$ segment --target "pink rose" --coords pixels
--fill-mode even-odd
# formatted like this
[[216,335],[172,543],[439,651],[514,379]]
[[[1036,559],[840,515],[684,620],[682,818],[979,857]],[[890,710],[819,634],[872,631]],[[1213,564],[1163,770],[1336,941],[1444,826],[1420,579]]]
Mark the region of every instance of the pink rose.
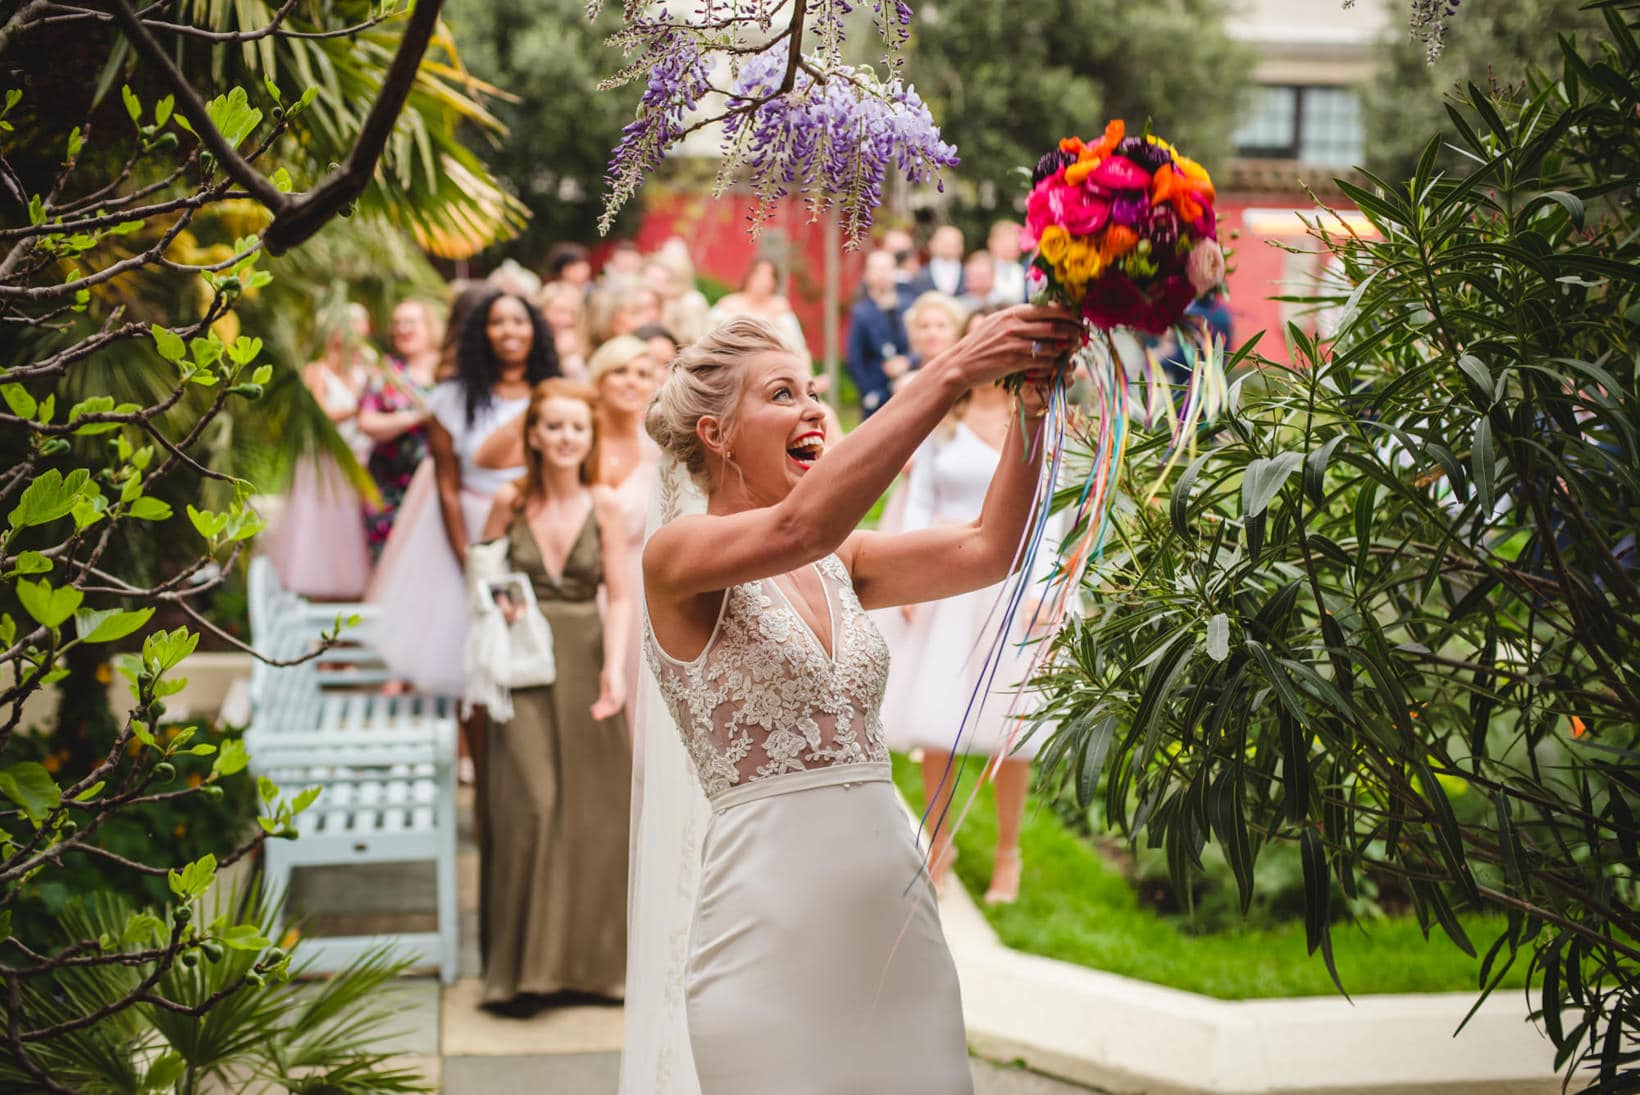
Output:
[[1225,261],[1223,251],[1216,241],[1205,239],[1197,242],[1189,253],[1186,264],[1186,273],[1191,286],[1199,296],[1208,292],[1222,283],[1225,275]]
[[1110,216],[1110,203],[1082,186],[1060,186],[1050,195],[1050,203],[1056,215],[1055,220],[1074,236],[1089,236],[1105,226]]

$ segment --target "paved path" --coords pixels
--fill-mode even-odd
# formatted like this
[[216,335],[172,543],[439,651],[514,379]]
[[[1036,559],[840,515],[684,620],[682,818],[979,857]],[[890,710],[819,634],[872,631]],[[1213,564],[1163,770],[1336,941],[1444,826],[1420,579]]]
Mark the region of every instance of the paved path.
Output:
[[[461,979],[446,990],[431,976],[407,976],[394,986],[400,1031],[389,1047],[397,1063],[422,1073],[448,1095],[609,1095],[616,1090],[623,1013],[618,1006],[557,1008],[523,1021],[497,1018],[478,1009],[480,964],[477,949],[478,856],[468,823],[471,796],[463,789],[460,804],[464,820],[458,866],[462,945]],[[327,921],[369,931],[368,922],[426,920],[434,906],[431,864],[312,869],[298,872],[292,886],[292,904],[306,908],[318,929]],[[1087,1095],[1092,1089],[975,1059],[975,1095]]]

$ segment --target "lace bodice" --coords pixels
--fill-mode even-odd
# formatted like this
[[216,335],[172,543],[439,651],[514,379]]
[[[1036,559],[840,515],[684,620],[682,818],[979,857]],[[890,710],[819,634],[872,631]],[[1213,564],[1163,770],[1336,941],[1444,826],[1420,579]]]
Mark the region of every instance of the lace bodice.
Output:
[[831,656],[779,587],[769,578],[733,587],[726,593],[715,630],[701,654],[691,662],[681,662],[662,651],[645,616],[645,651],[665,700],[679,728],[708,798],[716,799],[733,788],[790,774],[845,765],[889,762],[879,712],[888,673],[888,647],[855,596],[850,576],[840,560],[830,555],[815,564],[825,590],[832,629]]

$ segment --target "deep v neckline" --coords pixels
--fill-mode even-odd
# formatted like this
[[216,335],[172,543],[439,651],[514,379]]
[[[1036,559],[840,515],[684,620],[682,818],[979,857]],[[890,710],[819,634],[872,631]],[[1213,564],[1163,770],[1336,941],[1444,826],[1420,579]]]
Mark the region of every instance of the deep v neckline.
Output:
[[836,662],[838,639],[838,611],[837,604],[832,595],[831,586],[817,562],[808,565],[813,569],[820,584],[825,603],[830,640],[829,644],[822,642],[817,631],[798,607],[792,596],[772,576],[768,581],[779,595],[786,606],[818,649],[829,665],[834,666]]
[[527,514],[524,515],[525,530],[541,562],[543,571],[555,587],[562,587],[566,570],[586,532],[588,523],[593,519],[595,507],[589,496],[585,515],[561,562],[556,570],[551,565],[546,552]]

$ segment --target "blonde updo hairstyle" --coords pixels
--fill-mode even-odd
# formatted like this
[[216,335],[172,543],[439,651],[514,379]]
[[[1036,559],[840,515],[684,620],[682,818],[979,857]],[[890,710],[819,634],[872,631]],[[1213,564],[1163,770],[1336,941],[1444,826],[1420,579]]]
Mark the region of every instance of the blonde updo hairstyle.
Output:
[[737,411],[744,391],[747,360],[754,356],[769,353],[793,354],[792,349],[769,322],[753,316],[738,316],[721,324],[682,350],[650,405],[645,418],[645,430],[663,451],[678,461],[704,491],[711,488],[711,453],[698,431],[699,422],[706,417],[717,418],[726,439],[733,436]]
[[607,372],[626,365],[638,357],[648,355],[649,347],[646,341],[633,335],[620,335],[606,341],[592,354],[587,363],[588,382],[595,387]]

